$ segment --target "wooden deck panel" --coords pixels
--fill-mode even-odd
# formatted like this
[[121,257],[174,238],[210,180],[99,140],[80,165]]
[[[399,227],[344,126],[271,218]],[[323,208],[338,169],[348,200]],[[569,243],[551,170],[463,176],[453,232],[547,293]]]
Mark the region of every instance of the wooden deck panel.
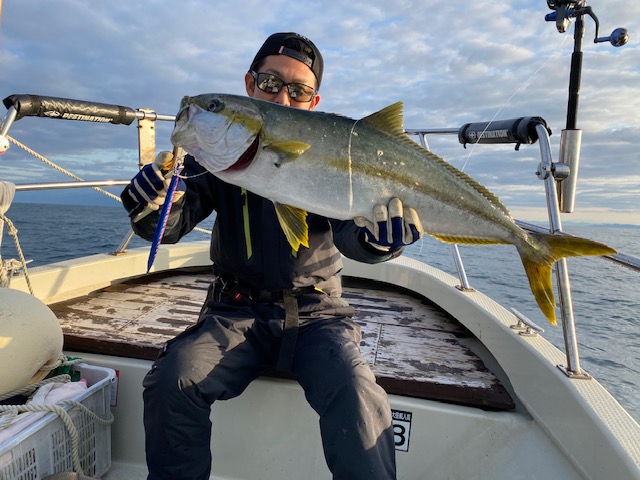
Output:
[[[444,401],[490,409],[511,409],[515,404],[505,389],[479,358],[458,340],[471,334],[461,324],[424,299],[398,291],[388,291],[388,286],[346,278],[343,297],[357,309],[355,319],[362,328],[361,350],[381,385],[390,393]],[[212,278],[211,274],[199,272],[175,272],[171,275],[159,274],[112,286],[79,298],[49,305],[60,320],[65,336],[65,348],[70,350],[154,360],[165,342],[195,322]]]

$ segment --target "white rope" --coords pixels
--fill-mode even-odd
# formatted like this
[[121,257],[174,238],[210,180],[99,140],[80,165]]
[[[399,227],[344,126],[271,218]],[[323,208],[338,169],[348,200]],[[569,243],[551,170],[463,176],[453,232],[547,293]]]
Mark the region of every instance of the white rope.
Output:
[[[42,386],[51,383],[65,383],[69,382],[71,378],[68,374],[63,374],[51,377],[50,377],[38,382],[33,383],[10,392],[0,395],[0,402],[14,396],[26,394],[38,389]],[[50,363],[43,365],[39,370],[39,372],[46,371],[51,371],[63,366],[72,366],[84,362],[84,359],[78,358],[73,359],[69,358],[61,352],[57,359]]]
[[16,272],[22,267],[24,275],[30,294],[34,295],[33,289],[28,272],[27,266],[27,262],[22,251],[18,236],[18,231],[11,220],[2,213],[0,213],[0,220],[7,225],[9,235],[13,237],[16,251],[21,261],[10,259],[6,261],[0,260],[0,287],[8,288],[11,282],[11,279]]
[[[46,164],[57,170],[62,173],[78,181],[84,181],[83,179],[64,169],[28,147],[12,137],[6,134],[6,138],[17,146],[23,149]],[[121,203],[121,199],[117,196],[99,187],[91,187],[95,190]]]
[[[5,135],[8,140],[48,165],[62,173],[78,181],[83,181],[83,179],[56,164],[28,147],[9,135]],[[99,187],[90,187],[95,190],[121,203],[123,202],[120,197],[109,192]],[[213,231],[204,229],[199,227],[195,227],[194,230],[211,235]]]
[[[31,395],[34,391],[47,384],[52,383],[68,383],[71,379],[70,375],[63,374],[40,381],[15,390],[0,396],[0,402],[10,398],[21,395],[24,396]],[[14,409],[10,409],[6,411],[0,410],[0,430],[7,428],[12,425],[13,421],[18,415],[18,411]]]
[[16,250],[20,258],[21,263],[14,259],[3,261],[0,254],[0,288],[9,288],[11,279],[22,265],[25,273],[25,279],[31,294],[33,295],[33,291],[28,274],[26,265],[27,263],[24,257],[17,235],[17,230],[12,222],[5,214],[12,202],[15,194],[15,184],[8,182],[0,181],[0,248],[2,245],[2,236],[5,224],[7,225],[9,235],[13,237]]
[[68,383],[72,378],[67,374],[63,374],[61,375],[55,376],[26,386],[7,393],[0,396],[0,401],[2,401],[15,396],[29,394],[44,385],[51,383]]
[[62,366],[72,366],[84,362],[83,358],[69,359],[68,360],[67,356],[62,353],[61,352],[58,358],[52,362],[44,365],[40,368],[40,371],[51,371],[56,369]]
[[[0,405],[0,416],[3,420],[0,424],[0,429],[8,427],[19,413],[30,412],[54,412],[60,417],[68,431],[71,442],[71,452],[74,469],[79,475],[84,475],[79,456],[78,432],[70,416],[62,406],[66,406],[78,408],[91,419],[101,425],[110,425],[115,419],[109,411],[109,418],[103,419],[80,402],[70,400],[66,400],[53,405],[34,405],[30,404],[20,405]],[[67,383],[72,379],[68,374],[62,374],[21,388],[0,396],[0,401],[19,395],[30,393],[44,385],[51,383]],[[54,362],[44,365],[40,370],[52,370],[62,365],[69,366],[83,362],[82,358],[68,359],[63,353]]]

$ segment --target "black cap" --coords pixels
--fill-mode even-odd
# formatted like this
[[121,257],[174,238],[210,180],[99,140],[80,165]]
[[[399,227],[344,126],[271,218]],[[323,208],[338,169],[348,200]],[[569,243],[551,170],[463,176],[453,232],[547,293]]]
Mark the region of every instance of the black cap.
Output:
[[323,59],[320,52],[310,39],[296,33],[290,32],[288,33],[275,33],[268,37],[254,58],[251,64],[250,70],[254,71],[258,63],[267,56],[280,54],[289,56],[306,64],[312,71],[316,78],[319,90],[322,78],[323,70]]

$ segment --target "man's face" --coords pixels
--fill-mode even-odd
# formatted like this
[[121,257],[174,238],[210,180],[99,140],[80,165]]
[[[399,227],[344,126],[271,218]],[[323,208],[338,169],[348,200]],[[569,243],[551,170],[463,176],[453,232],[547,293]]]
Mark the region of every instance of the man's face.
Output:
[[[299,83],[316,88],[316,79],[311,69],[303,63],[295,59],[285,55],[273,55],[265,58],[262,65],[259,70],[259,73],[269,73],[275,75],[286,83]],[[316,93],[312,100],[308,102],[299,102],[290,98],[288,90],[285,86],[277,93],[270,93],[264,92],[256,87],[254,78],[249,71],[245,76],[245,82],[247,94],[252,97],[276,103],[301,109],[313,110],[320,101],[320,95]]]

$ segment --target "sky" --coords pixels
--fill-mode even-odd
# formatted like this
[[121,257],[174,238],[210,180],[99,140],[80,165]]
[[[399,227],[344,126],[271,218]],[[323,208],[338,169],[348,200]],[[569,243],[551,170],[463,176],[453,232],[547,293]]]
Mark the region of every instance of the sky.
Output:
[[[551,11],[544,0],[408,1],[349,0],[299,1],[113,0],[3,0],[0,24],[0,96],[35,94],[152,109],[161,114],[174,115],[183,96],[214,92],[245,95],[243,77],[257,49],[270,33],[293,30],[312,39],[324,54],[325,70],[318,109],[358,119],[398,101],[404,102],[404,125],[407,129],[459,127],[467,123],[530,116],[543,116],[552,131],[552,153],[557,161],[561,129],[565,128],[570,59],[573,48],[573,24],[565,34],[544,18]],[[640,224],[640,1],[593,0],[588,3],[600,20],[600,37],[607,37],[615,27],[626,27],[630,33],[630,43],[618,49],[607,43],[594,44],[595,23],[587,17],[578,122],[583,134],[575,212],[562,217],[565,222]],[[24,117],[12,126],[9,135],[85,180],[132,178],[137,170],[137,124],[127,126]],[[454,136],[429,138],[430,149],[496,193],[518,220],[544,222],[547,214],[543,184],[535,174],[539,161],[539,144],[523,146],[516,152],[513,145],[462,147]],[[0,179],[18,184],[70,180],[14,145],[0,159]],[[76,189],[66,194],[48,192],[54,202],[114,205],[113,201],[92,191]],[[156,127],[157,150],[170,149],[171,121]],[[34,200],[48,193],[16,192],[16,202]]]

